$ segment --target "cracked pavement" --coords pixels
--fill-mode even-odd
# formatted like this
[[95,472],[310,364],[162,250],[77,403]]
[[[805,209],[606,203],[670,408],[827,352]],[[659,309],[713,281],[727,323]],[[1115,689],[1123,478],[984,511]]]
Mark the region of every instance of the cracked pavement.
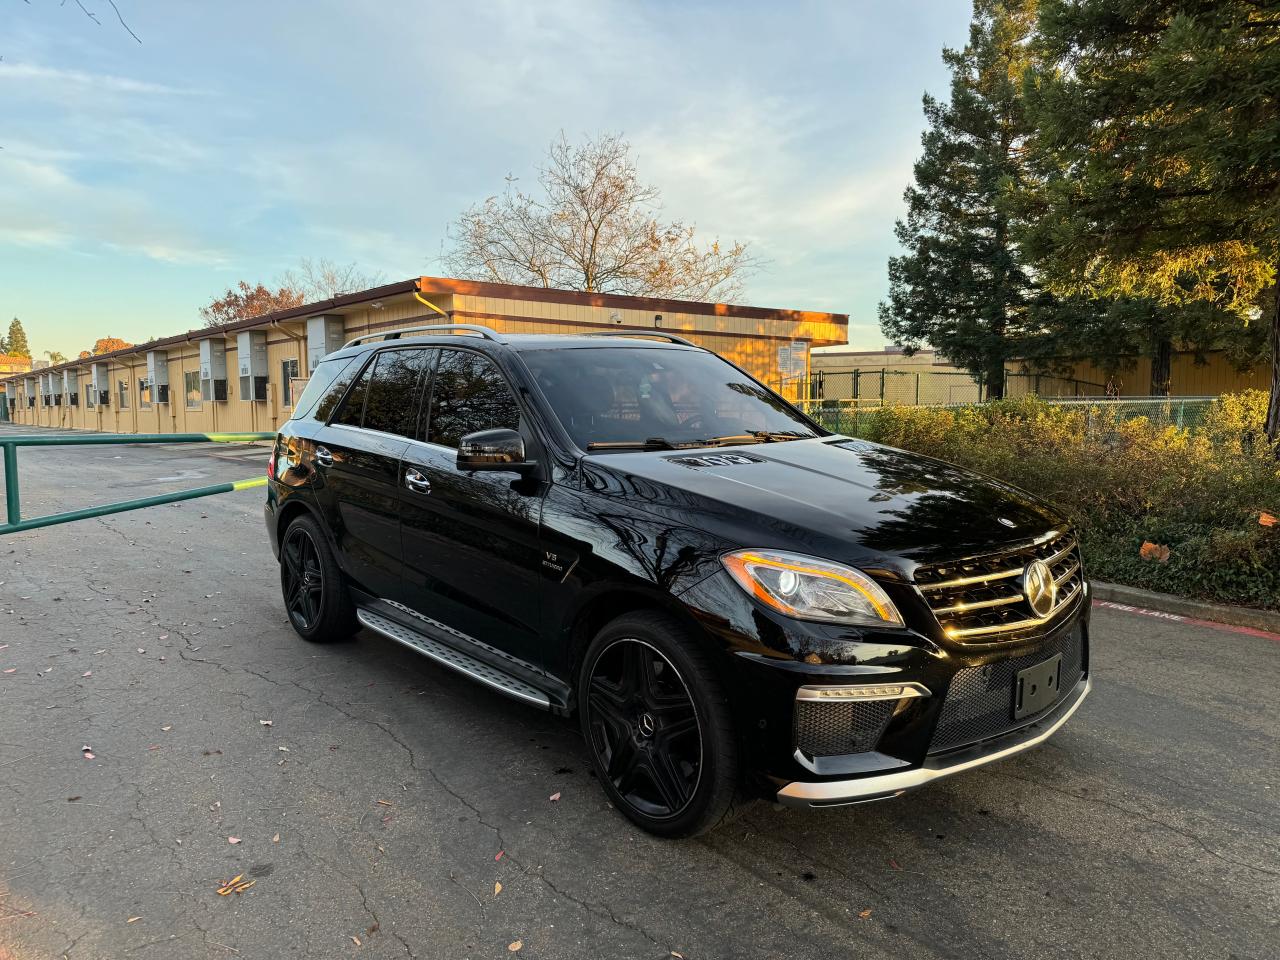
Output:
[[[307,646],[286,625],[256,489],[0,538],[0,671],[0,730],[0,960],[131,958],[493,958],[514,956],[536,958],[1125,957],[1275,958],[1280,937],[1280,762],[1274,692],[1280,685],[1280,643],[1101,609],[1095,610],[1095,692],[1074,720],[1044,748],[890,802],[806,813],[758,803],[732,825],[700,841],[660,842],[637,831],[610,808],[591,777],[575,726],[505,699],[368,632],[338,647]],[[93,447],[21,450],[24,515],[260,474],[264,454],[217,447]],[[239,874],[257,883],[241,895],[217,896],[217,886]]]

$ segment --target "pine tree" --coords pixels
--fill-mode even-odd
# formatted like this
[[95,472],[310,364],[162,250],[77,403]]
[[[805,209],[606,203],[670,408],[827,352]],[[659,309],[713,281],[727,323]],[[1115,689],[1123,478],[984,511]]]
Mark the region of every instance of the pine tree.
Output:
[[30,358],[31,354],[25,331],[19,319],[15,317],[10,323],[7,340],[8,352],[13,355]]
[[1026,237],[1026,248],[1052,288],[1092,296],[1134,296],[1191,311],[1182,335],[1203,339],[1206,326],[1228,315],[1254,339],[1269,338],[1273,381],[1266,432],[1280,439],[1280,231],[1275,220],[1280,193],[1280,19],[1273,5],[1245,0],[1044,0],[1039,25],[1040,64],[1028,76],[1027,103],[1038,132],[1030,145],[1032,156],[1048,170],[1043,211]]
[[884,333],[911,351],[926,343],[985,382],[988,398],[1003,396],[1005,360],[1011,358],[1030,325],[1030,311],[1043,299],[1016,246],[1008,196],[1018,192],[1028,172],[1021,151],[1028,132],[1022,98],[1022,77],[1031,64],[1027,41],[1035,25],[1037,0],[975,0],[969,42],[963,50],[944,49],[943,56],[952,74],[950,101],[945,104],[926,94],[923,100],[928,129],[922,138],[923,154],[914,166],[914,182],[905,193],[907,216],[895,225],[895,234],[906,252],[889,260],[890,295],[878,308]]

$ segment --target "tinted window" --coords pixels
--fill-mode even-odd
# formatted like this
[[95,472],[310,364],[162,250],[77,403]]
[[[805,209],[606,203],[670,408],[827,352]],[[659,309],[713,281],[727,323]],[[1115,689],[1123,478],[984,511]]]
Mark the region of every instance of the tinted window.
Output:
[[462,436],[477,431],[498,428],[518,429],[520,420],[518,406],[500,371],[487,358],[469,351],[446,349],[441,351],[433,387],[427,441],[449,447],[457,447]]
[[674,444],[697,445],[700,441],[764,432],[783,437],[809,437],[817,435],[799,411],[758,382],[712,353],[698,350],[638,347],[606,347],[525,351],[521,355],[561,421],[578,446],[586,450],[588,443],[639,442],[660,437]]
[[294,417],[303,417],[310,413],[312,408],[318,406],[315,413],[315,419],[323,421],[327,418],[343,395],[350,382],[348,371],[354,372],[360,368],[353,356],[323,361],[316,366],[298,400],[294,413]]
[[429,354],[424,349],[379,352],[375,360],[372,379],[366,399],[363,426],[368,429],[413,437],[417,419],[419,377]]
[[[334,424],[343,424],[357,427],[361,425],[365,401],[373,370],[374,363],[370,362],[365,367],[363,372],[347,394],[337,413],[330,422]],[[335,392],[339,384],[334,384]]]

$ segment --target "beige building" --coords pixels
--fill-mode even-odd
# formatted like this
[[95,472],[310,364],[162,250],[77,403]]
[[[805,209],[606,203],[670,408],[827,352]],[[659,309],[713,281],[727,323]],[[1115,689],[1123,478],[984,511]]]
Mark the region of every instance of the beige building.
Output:
[[[869,351],[845,345],[815,349],[812,356],[810,384],[794,387],[802,397],[806,388],[813,399],[857,399],[865,403],[879,402],[924,403],[969,402],[981,399],[978,385],[964,370],[940,358],[933,349],[923,349],[908,358],[898,346]],[[1037,373],[1022,359],[1006,362],[1006,391],[1009,396],[1032,394],[1049,397],[1105,395],[1109,382],[1115,395],[1137,397],[1150,395],[1151,359],[1135,357],[1128,368],[1111,374],[1087,360],[1064,364],[1057,375]],[[1190,352],[1175,352],[1171,367],[1171,395],[1176,396],[1212,396],[1249,389],[1269,389],[1269,367],[1264,362],[1245,372],[1238,371],[1221,351],[1210,351],[1200,356]]]
[[625,329],[681,335],[729,359],[772,387],[805,380],[813,348],[847,342],[846,315],[569,291],[430,277],[422,277],[217,327],[194,330],[108,354],[0,378],[11,419],[23,424],[124,433],[272,432],[289,417],[293,398],[319,358],[357,336],[434,323],[474,323],[513,333],[571,333]]

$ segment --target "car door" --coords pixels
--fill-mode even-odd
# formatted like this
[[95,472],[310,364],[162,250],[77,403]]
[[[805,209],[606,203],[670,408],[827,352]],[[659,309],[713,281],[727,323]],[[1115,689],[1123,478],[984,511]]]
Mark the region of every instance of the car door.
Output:
[[312,455],[317,477],[314,492],[333,538],[338,561],[356,586],[375,597],[400,600],[402,596],[399,486],[401,458],[416,430],[423,375],[430,352],[422,348],[379,350],[370,359],[327,424],[316,436]]
[[401,511],[404,570],[410,606],[454,631],[493,647],[531,666],[541,666],[544,657],[539,642],[540,586],[538,528],[544,482],[514,473],[460,471],[455,464],[460,437],[473,432],[500,427],[522,430],[529,448],[533,439],[506,378],[490,358],[466,348],[440,348],[424,407],[424,423],[404,454]]

